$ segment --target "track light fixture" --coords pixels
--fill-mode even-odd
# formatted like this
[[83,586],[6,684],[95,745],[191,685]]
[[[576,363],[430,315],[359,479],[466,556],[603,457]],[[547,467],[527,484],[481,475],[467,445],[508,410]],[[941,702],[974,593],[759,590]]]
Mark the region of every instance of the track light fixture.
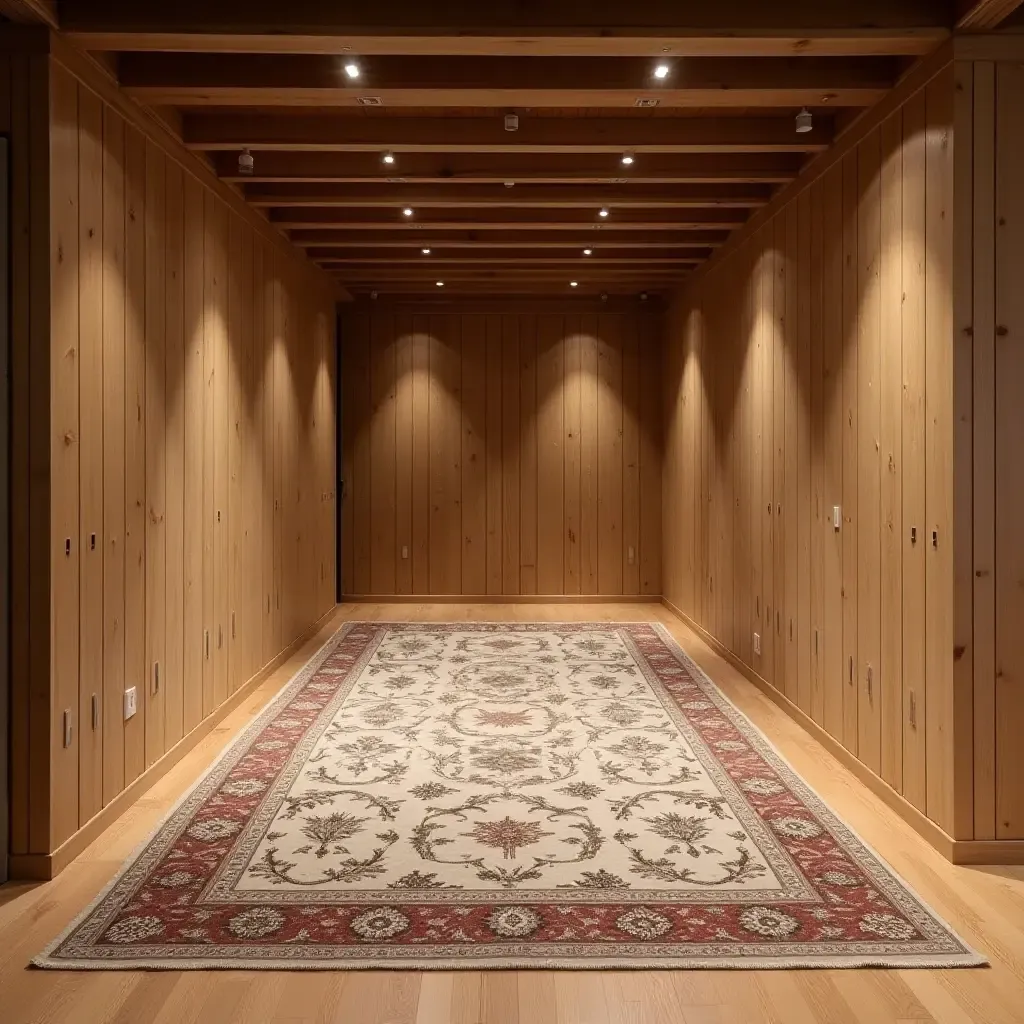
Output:
[[513,132],[519,130],[519,116],[514,113],[507,113],[504,117],[504,127],[506,131]]
[[625,152],[621,159],[621,163],[626,166],[631,166],[634,162],[634,154],[630,152]]
[[345,74],[351,79],[356,79],[360,77],[361,71],[359,65],[355,61],[351,59],[345,63],[344,68]]
[[574,288],[578,287],[578,282],[574,281],[570,281],[570,287]]
[[591,248],[587,248],[583,250],[583,254],[584,256],[588,256],[592,255],[593,250]]
[[238,171],[240,175],[251,176],[254,172],[254,160],[249,149],[245,147],[239,155],[238,160]]
[[395,162],[395,157],[392,151],[388,150],[383,153],[382,158],[383,163],[389,165],[393,165]]
[[424,248],[421,250],[423,255],[428,255],[431,253],[431,249],[429,248]]
[[654,77],[659,80],[663,80],[667,78],[670,72],[668,64],[664,63],[660,63],[655,66],[653,73]]
[[442,281],[437,281],[436,284],[437,287],[444,287],[444,282]]
[[813,116],[807,108],[803,108],[796,116],[796,133],[810,133],[813,129]]
[[606,208],[602,208],[599,212],[599,216],[602,218],[607,218],[609,215],[609,210]]
[[412,208],[407,207],[403,209],[403,215],[406,217],[412,217],[414,212]]

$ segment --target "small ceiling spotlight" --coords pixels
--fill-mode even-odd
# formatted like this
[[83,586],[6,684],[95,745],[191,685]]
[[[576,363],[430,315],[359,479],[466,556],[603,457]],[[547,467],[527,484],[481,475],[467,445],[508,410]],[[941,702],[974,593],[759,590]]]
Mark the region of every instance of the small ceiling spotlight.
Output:
[[578,287],[578,282],[574,281],[570,281],[570,287],[574,288]]
[[600,299],[603,303],[608,301],[608,293],[603,291],[600,295]]
[[240,175],[251,176],[254,172],[254,159],[249,149],[245,147],[239,155],[238,160],[238,171]]
[[384,152],[382,156],[382,160],[384,164],[391,165],[395,164],[395,157],[392,151],[389,150]]
[[795,131],[802,134],[811,132],[813,129],[813,116],[807,108],[803,108],[796,116],[795,123]]
[[504,117],[504,127],[506,131],[513,132],[519,130],[519,116],[514,113],[507,113]]
[[507,181],[505,182],[504,183],[504,187],[508,188],[512,188],[516,185],[514,181]]
[[655,66],[653,73],[654,77],[659,80],[663,80],[667,78],[670,72],[669,64],[664,63],[660,63]]
[[588,256],[592,255],[593,251],[591,248],[587,248],[583,250],[583,254],[584,256]]
[[626,166],[631,166],[634,162],[634,154],[630,152],[625,152],[621,159],[621,163]]
[[431,249],[429,248],[424,248],[421,250],[423,255],[428,255],[431,253]]
[[602,218],[607,218],[609,215],[609,210],[606,208],[602,208],[599,212],[599,216]]
[[442,281],[437,281],[436,284],[437,287],[444,287],[444,282]]
[[412,208],[407,207],[403,209],[403,215],[406,217],[412,217],[414,212]]
[[344,68],[345,74],[351,79],[356,79],[360,77],[361,71],[359,65],[354,60],[350,60],[344,64]]

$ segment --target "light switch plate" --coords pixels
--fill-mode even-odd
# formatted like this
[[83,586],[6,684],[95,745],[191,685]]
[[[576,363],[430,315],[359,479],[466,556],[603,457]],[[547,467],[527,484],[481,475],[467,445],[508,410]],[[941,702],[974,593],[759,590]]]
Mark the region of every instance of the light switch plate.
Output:
[[833,526],[834,530],[839,530],[841,527],[841,508],[838,504],[833,507]]
[[137,713],[137,687],[132,687],[124,690],[124,720],[128,720]]
[[755,632],[753,635],[753,648],[755,654],[760,655],[761,653],[761,638],[760,634]]

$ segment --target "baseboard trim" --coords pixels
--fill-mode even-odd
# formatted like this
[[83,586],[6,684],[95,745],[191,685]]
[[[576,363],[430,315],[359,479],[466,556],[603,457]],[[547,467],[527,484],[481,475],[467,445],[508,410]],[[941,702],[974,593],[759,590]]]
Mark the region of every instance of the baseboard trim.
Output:
[[[788,715],[831,754],[943,856],[954,863],[967,863],[956,859],[956,847],[975,844],[955,841],[940,827],[870,770],[798,706],[746,665],[720,642],[689,616],[667,599],[662,599],[663,606],[698,634],[702,640]],[[992,847],[1000,844],[991,843],[983,845]]]
[[660,595],[447,595],[343,595],[341,604],[562,604],[566,605],[660,603],[664,600]]
[[1024,865],[1024,840],[962,840],[953,842],[952,859],[953,864],[978,866],[989,865]]
[[107,828],[245,700],[274,672],[316,635],[337,611],[334,605],[256,674],[243,684],[218,707],[83,826],[50,854],[16,854],[9,857],[9,873],[12,880],[48,881],[54,878]]

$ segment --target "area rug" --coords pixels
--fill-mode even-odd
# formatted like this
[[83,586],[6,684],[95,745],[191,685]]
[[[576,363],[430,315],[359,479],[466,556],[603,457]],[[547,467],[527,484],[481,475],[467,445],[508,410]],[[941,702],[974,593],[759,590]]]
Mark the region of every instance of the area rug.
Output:
[[355,623],[344,626],[195,785],[99,898],[35,963],[46,968],[156,969],[223,968],[667,968],[954,967],[984,963],[825,806],[767,741],[656,623]]

